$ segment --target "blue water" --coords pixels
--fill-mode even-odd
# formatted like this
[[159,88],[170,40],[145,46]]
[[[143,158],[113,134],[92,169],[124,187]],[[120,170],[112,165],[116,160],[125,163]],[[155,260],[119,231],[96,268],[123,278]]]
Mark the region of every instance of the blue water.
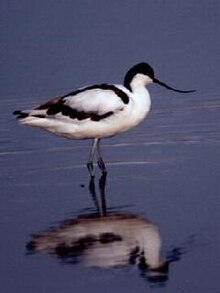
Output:
[[152,290],[163,290],[163,292],[218,292],[219,246],[219,199],[220,185],[219,181],[220,169],[219,159],[220,155],[220,122],[219,113],[220,105],[217,96],[204,96],[202,100],[197,93],[187,99],[173,99],[167,106],[163,102],[163,97],[158,95],[154,110],[143,124],[129,133],[103,141],[103,150],[109,172],[107,177],[105,193],[107,215],[134,215],[138,218],[146,219],[158,228],[162,242],[162,256],[170,260],[166,280],[151,282],[139,268],[138,263],[114,267],[86,266],[82,259],[82,255],[86,254],[86,247],[77,261],[63,262],[55,253],[50,254],[45,251],[31,252],[25,247],[32,239],[32,234],[39,234],[53,227],[56,231],[65,220],[74,220],[86,214],[94,217],[100,217],[97,203],[101,206],[99,183],[100,176],[98,168],[95,180],[97,201],[92,196],[89,186],[90,179],[85,164],[89,152],[90,142],[84,141],[70,141],[50,135],[43,131],[18,125],[10,114],[12,109],[20,106],[13,101],[5,99],[2,104],[5,113],[1,118],[2,131],[0,159],[1,177],[1,253],[1,285],[3,292],[101,292],[105,289],[109,292],[122,291],[130,292]]

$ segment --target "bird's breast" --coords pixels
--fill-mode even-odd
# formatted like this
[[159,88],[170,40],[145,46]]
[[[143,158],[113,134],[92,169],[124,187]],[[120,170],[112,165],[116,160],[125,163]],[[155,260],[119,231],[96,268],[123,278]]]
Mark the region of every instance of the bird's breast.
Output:
[[150,96],[148,91],[144,89],[143,91],[136,93],[134,93],[131,99],[130,104],[130,116],[133,121],[134,121],[135,125],[139,124],[147,115],[149,112],[151,108],[151,101]]

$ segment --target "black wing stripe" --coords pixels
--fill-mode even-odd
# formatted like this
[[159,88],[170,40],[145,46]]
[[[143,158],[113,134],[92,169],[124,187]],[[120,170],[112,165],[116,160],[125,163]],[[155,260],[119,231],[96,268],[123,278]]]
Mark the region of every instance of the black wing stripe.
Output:
[[63,114],[62,115],[70,117],[72,119],[82,120],[90,118],[92,121],[99,121],[102,119],[104,119],[112,115],[114,113],[111,111],[107,112],[101,115],[95,112],[89,112],[87,113],[83,111],[80,111],[73,109],[70,107],[64,104],[63,104],[62,100],[58,103],[50,106],[50,107],[47,111],[47,115],[55,115],[59,113]]
[[128,104],[129,102],[129,98],[127,94],[125,92],[113,85],[107,84],[98,84],[100,85],[95,85],[80,89],[74,91],[69,93],[69,94],[63,96],[62,99],[63,99],[67,97],[76,95],[80,93],[82,93],[88,90],[96,89],[107,90],[111,90],[122,100],[124,104]]

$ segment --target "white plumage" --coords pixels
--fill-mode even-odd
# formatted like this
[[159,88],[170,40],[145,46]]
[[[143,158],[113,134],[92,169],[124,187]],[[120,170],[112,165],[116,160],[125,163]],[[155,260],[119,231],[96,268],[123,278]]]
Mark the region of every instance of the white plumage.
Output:
[[95,153],[97,153],[97,161],[99,166],[103,173],[107,171],[100,152],[100,139],[113,136],[126,131],[138,125],[147,115],[150,110],[151,102],[149,93],[145,87],[148,84],[155,82],[169,89],[180,92],[193,92],[191,91],[182,91],[176,90],[157,80],[154,76],[154,72],[151,66],[146,63],[140,63],[131,68],[127,73],[124,80],[124,85],[116,85],[104,84],[91,86],[79,89],[62,97],[53,99],[46,103],[28,111],[15,111],[14,113],[22,124],[43,128],[57,135],[63,136],[72,139],[94,139],[94,141],[87,166],[91,175],[93,176],[93,164]]

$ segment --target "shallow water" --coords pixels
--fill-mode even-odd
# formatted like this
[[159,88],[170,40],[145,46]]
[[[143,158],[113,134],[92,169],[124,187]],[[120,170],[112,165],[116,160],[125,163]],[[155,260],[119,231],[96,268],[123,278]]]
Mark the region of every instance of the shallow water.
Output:
[[[114,292],[118,291],[135,292],[157,291],[170,292],[219,292],[218,276],[219,268],[219,239],[220,147],[220,103],[217,94],[207,93],[202,95],[197,93],[187,97],[166,99],[158,94],[154,99],[153,109],[148,119],[141,125],[127,134],[103,141],[103,151],[109,170],[105,185],[99,186],[100,175],[98,169],[95,180],[92,185],[85,165],[91,142],[83,141],[71,141],[56,137],[43,131],[18,125],[10,113],[15,109],[24,107],[26,101],[9,99],[2,100],[0,155],[1,183],[1,248],[0,252],[1,264],[1,292],[104,292]],[[79,221],[86,217],[90,227],[81,240],[74,240],[66,246],[61,236],[61,249],[51,251],[40,249],[33,244],[33,235],[50,235],[51,231],[60,231],[66,225],[75,225],[68,237],[76,237],[75,229]],[[137,221],[143,221],[157,230],[161,243],[160,260],[168,265],[162,273],[157,270],[152,273],[146,260],[142,261],[141,249],[137,251],[138,241],[142,242],[144,226]],[[119,220],[130,217],[137,219],[135,239],[127,226],[123,226]],[[93,224],[95,220],[102,224],[102,237],[97,236]],[[105,221],[110,218],[117,219],[110,227]],[[157,241],[146,232],[146,240],[151,239],[157,245]],[[136,239],[133,244],[126,245],[129,240]],[[125,229],[117,230],[121,224]],[[92,234],[94,238],[84,238],[87,236]],[[38,102],[34,99],[28,103]],[[49,239],[44,240],[48,245]]]

